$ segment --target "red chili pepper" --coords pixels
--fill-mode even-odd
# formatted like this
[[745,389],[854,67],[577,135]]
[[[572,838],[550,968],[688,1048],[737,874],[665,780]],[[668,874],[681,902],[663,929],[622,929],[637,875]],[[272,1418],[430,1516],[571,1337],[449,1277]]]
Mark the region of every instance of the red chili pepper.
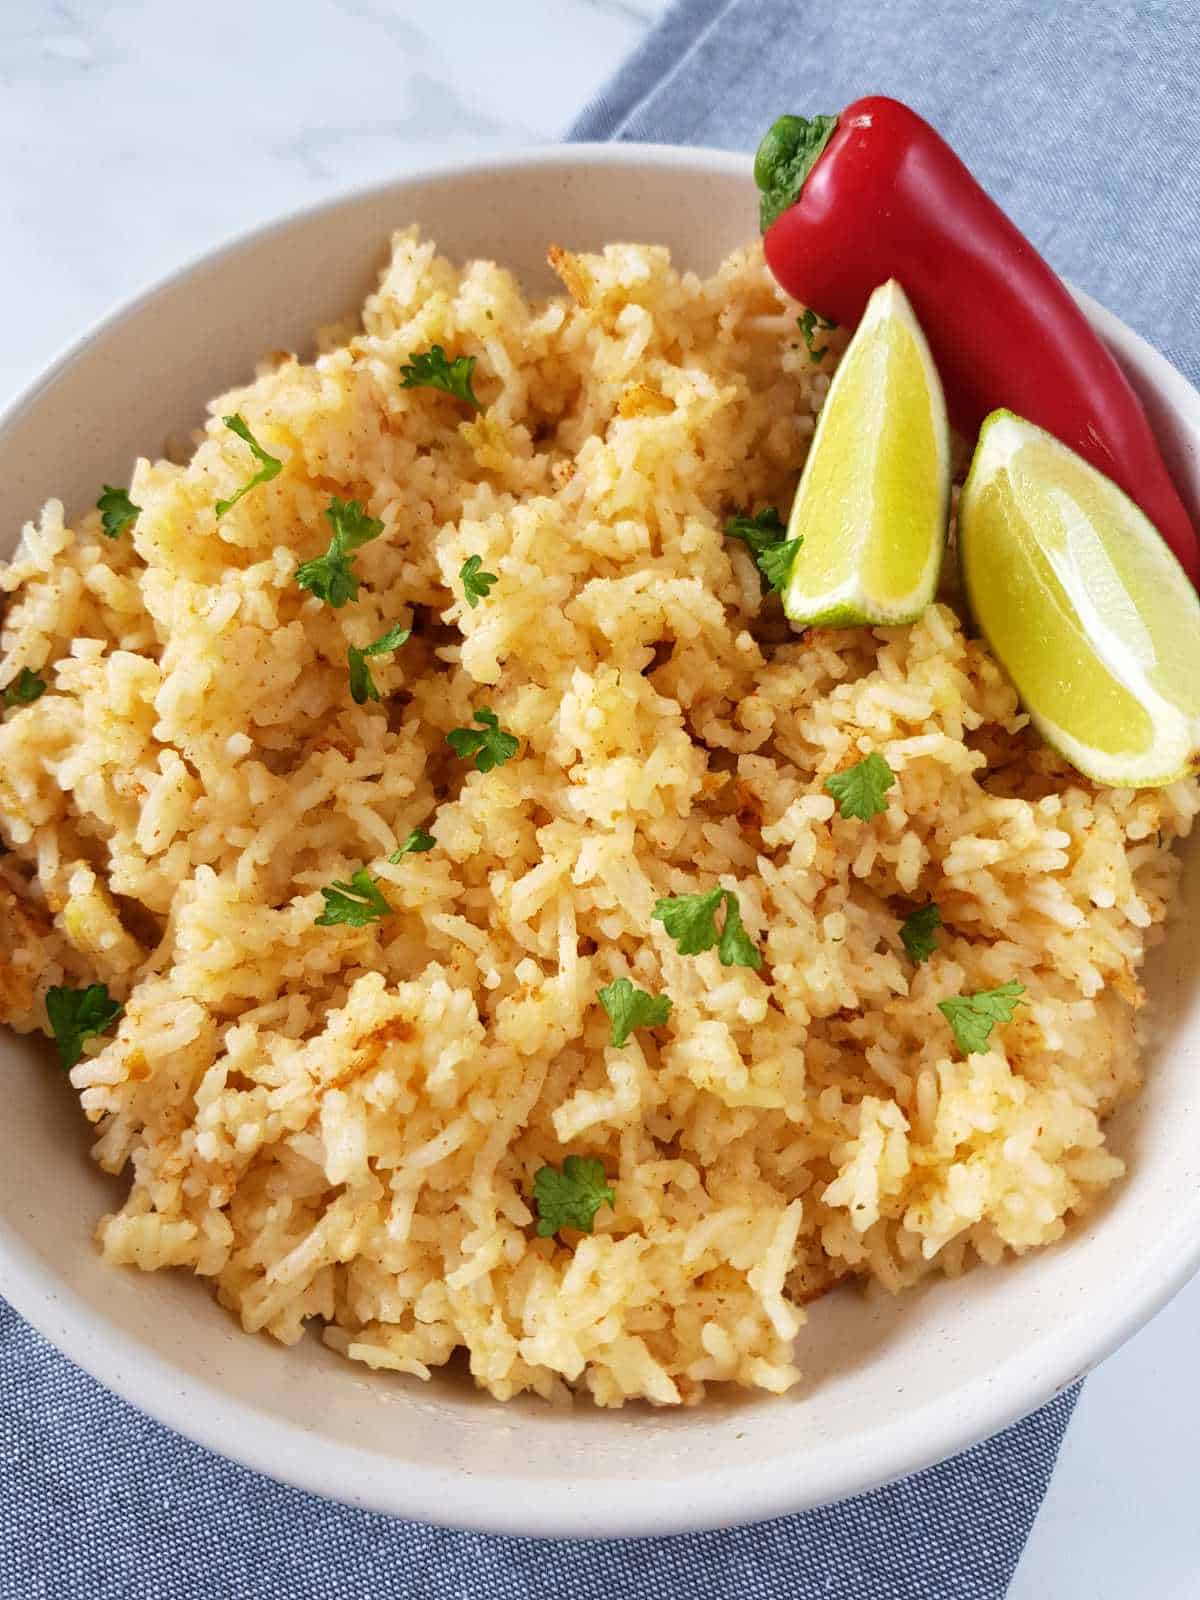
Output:
[[1195,584],[1200,578],[1200,551],[1195,530],[1165,466],[1143,407],[1116,360],[1089,324],[1060,279],[984,190],[937,132],[907,106],[883,96],[856,100],[837,117],[782,117],[767,131],[756,156],[766,259],[781,286],[805,305],[845,326],[857,324],[871,291],[890,277],[901,281],[929,341],[956,426],[972,438],[986,414],[1001,406],[1047,429],[1118,484],[1148,514]]

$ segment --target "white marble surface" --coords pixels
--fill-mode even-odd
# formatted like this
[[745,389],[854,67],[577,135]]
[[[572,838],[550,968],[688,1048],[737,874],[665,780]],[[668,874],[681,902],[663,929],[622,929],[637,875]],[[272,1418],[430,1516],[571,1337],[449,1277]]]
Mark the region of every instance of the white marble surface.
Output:
[[[424,0],[207,0],[203,7],[162,0],[11,0],[0,7],[0,209],[5,225],[0,258],[0,303],[9,308],[0,345],[0,408],[98,316],[210,245],[301,204],[411,168],[427,156],[553,140],[640,37],[665,0]],[[1010,1596],[1012,1600],[1189,1600],[1200,1592],[1200,1535],[1193,1450],[1200,1428],[1195,1351],[1200,1298],[1198,1282],[1090,1379]]]

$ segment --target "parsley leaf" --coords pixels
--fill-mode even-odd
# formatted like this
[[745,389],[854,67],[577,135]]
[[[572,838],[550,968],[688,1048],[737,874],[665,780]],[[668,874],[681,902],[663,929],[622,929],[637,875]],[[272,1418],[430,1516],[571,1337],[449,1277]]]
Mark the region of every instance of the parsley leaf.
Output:
[[329,926],[343,924],[353,927],[362,927],[393,914],[394,910],[379,888],[378,880],[372,879],[365,867],[354,872],[349,882],[335,880],[330,887],[323,887],[320,891],[326,903],[324,912],[314,920],[318,926]]
[[785,588],[798,551],[803,543],[802,536],[795,539],[781,542],[768,547],[757,557],[757,563],[770,589],[780,592]]
[[95,505],[102,514],[102,529],[104,536],[114,540],[134,524],[142,508],[134,504],[125,490],[104,484],[102,493]]
[[607,1181],[603,1165],[598,1159],[567,1155],[561,1172],[550,1164],[541,1166],[534,1178],[533,1196],[538,1215],[537,1233],[539,1237],[550,1237],[562,1227],[573,1227],[592,1234],[595,1215],[603,1204],[615,1205],[615,1192]]
[[743,540],[756,558],[766,549],[783,541],[786,532],[785,527],[775,507],[767,506],[753,516],[737,513],[725,523],[725,536]]
[[61,1064],[64,1070],[69,1070],[82,1058],[85,1039],[106,1033],[123,1015],[123,1006],[111,998],[105,985],[94,984],[80,990],[63,987],[50,987],[45,998],[46,1010],[55,1038]]
[[239,413],[222,418],[225,425],[245,441],[259,464],[259,468],[250,479],[229,498],[218,500],[215,506],[216,517],[221,518],[239,501],[254,488],[275,478],[282,471],[283,462],[266,452],[254,437],[244,419]]
[[478,605],[479,601],[487,598],[491,588],[498,580],[496,574],[480,571],[483,559],[477,555],[472,555],[463,563],[459,575],[464,587],[464,594],[469,606],[473,609]]
[[848,819],[854,817],[867,821],[888,809],[883,796],[896,782],[895,774],[885,759],[875,751],[853,766],[828,776],[823,787],[838,801],[841,818]]
[[1025,990],[1019,982],[1011,981],[991,990],[981,991],[971,995],[952,997],[937,1004],[949,1023],[957,1043],[964,1054],[983,1053],[987,1050],[990,1035],[995,1024],[1010,1022]]
[[344,502],[335,495],[324,514],[333,528],[333,534],[324,556],[302,563],[295,576],[298,584],[335,608],[339,608],[358,597],[358,581],[351,558],[353,552],[380,536],[383,531],[383,521],[368,516],[357,499]]
[[714,917],[726,891],[718,886],[704,893],[669,897],[657,899],[652,915],[653,919],[662,922],[669,936],[676,941],[677,952],[682,955],[698,954],[712,948],[719,940]]
[[[762,964],[762,956],[744,931],[736,894],[718,886],[704,893],[661,898],[655,903],[652,918],[662,922],[669,936],[676,941],[677,952],[682,955],[698,954],[717,946],[720,962],[725,966],[745,966],[758,970]],[[724,925],[719,935],[716,925],[716,912],[723,902],[725,909]]]
[[762,967],[762,957],[744,929],[736,896],[727,890],[725,896],[725,918],[718,946],[718,955],[723,966],[744,966],[757,970]]
[[517,739],[499,728],[498,718],[489,708],[482,708],[474,712],[473,721],[480,725],[480,729],[458,728],[447,733],[446,740],[461,758],[474,754],[474,764],[480,772],[487,773],[516,755],[520,747]]
[[631,1033],[639,1027],[654,1027],[665,1024],[673,1007],[670,998],[664,995],[654,996],[634,986],[630,979],[622,976],[598,991],[598,998],[611,1022],[611,1044],[619,1049],[626,1044]]
[[402,388],[430,387],[441,390],[469,404],[479,414],[485,409],[473,391],[472,376],[477,357],[461,357],[449,362],[442,346],[434,343],[428,352],[410,354],[410,362],[401,366]]
[[797,321],[812,363],[819,364],[829,349],[825,343],[818,347],[814,346],[814,335],[818,330],[829,331],[837,327],[837,323],[823,317],[808,307]]
[[364,704],[368,700],[379,701],[380,695],[368,664],[369,657],[390,653],[399,648],[410,638],[412,629],[396,624],[378,640],[365,647],[348,646],[348,659],[351,694],[356,704]]
[[738,514],[728,520],[725,526],[725,536],[741,539],[752,553],[763,577],[765,588],[781,591],[786,583],[797,552],[803,542],[802,536],[790,541],[786,539],[786,529],[775,507],[769,505],[753,516]]
[[27,706],[35,702],[46,692],[47,684],[43,679],[25,666],[13,682],[3,691],[2,700],[4,707],[10,709]]
[[398,864],[404,856],[410,853],[423,853],[433,849],[436,843],[435,837],[419,828],[414,828],[403,843],[386,858],[390,864]]
[[909,958],[918,965],[929,958],[937,947],[935,930],[943,925],[939,909],[934,903],[930,903],[911,913],[901,926],[900,937]]

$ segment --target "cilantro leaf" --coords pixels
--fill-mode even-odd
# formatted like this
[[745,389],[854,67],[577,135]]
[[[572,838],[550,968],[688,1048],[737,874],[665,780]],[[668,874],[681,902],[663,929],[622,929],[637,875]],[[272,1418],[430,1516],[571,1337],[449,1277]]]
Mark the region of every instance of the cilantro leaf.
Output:
[[79,990],[63,987],[50,987],[45,998],[47,1015],[53,1031],[62,1068],[69,1070],[82,1058],[84,1040],[107,1032],[123,1015],[123,1006],[111,998],[105,984],[94,984]]
[[114,540],[134,524],[142,508],[134,504],[125,490],[104,484],[102,493],[95,505],[102,514],[102,529],[104,536]]
[[[736,894],[718,886],[704,893],[661,898],[655,903],[652,918],[662,922],[669,936],[676,941],[677,952],[682,955],[699,954],[716,946],[723,966],[743,965],[758,970],[762,964],[762,956],[744,931]],[[719,934],[716,925],[716,912],[723,902],[725,909],[724,927]]]
[[414,828],[403,843],[386,858],[390,864],[398,864],[404,856],[410,853],[423,853],[431,850],[435,847],[436,841],[432,835],[419,828]]
[[803,543],[802,536],[795,539],[781,542],[767,547],[757,558],[757,563],[770,589],[780,592],[786,587],[797,553]]
[[430,387],[441,390],[469,404],[479,414],[485,409],[473,391],[472,376],[477,357],[462,357],[449,361],[442,346],[434,343],[428,352],[410,354],[410,362],[401,366],[402,388]]
[[483,559],[477,555],[471,555],[462,565],[459,575],[464,587],[464,594],[469,606],[473,609],[478,605],[479,601],[487,598],[491,588],[498,580],[496,574],[480,571]]
[[930,903],[910,914],[901,925],[900,938],[910,959],[918,965],[929,958],[937,947],[935,930],[943,925],[940,912],[936,904]]
[[390,653],[399,648],[410,638],[412,629],[396,624],[378,640],[365,647],[348,646],[348,659],[351,694],[356,704],[364,704],[368,700],[379,701],[380,695],[368,664],[369,657]]
[[474,712],[473,721],[480,725],[480,729],[458,728],[447,733],[446,740],[458,756],[464,758],[473,754],[475,767],[483,774],[506,762],[518,753],[520,746],[516,738],[500,729],[497,716],[489,708],[482,708]]
[[394,909],[384,897],[377,880],[372,879],[365,867],[354,872],[349,882],[335,880],[330,887],[323,887],[320,891],[326,903],[324,912],[314,920],[318,926],[329,926],[343,924],[353,927],[362,927],[382,919],[394,913]]
[[357,499],[344,502],[335,495],[324,513],[334,531],[324,556],[302,563],[296,573],[296,583],[336,609],[358,597],[358,581],[351,558],[355,550],[379,537],[383,530],[383,522],[367,515]]
[[825,781],[824,788],[837,800],[842,818],[847,819],[854,817],[866,821],[887,810],[883,796],[896,782],[895,774],[885,759],[876,752],[872,752],[850,768],[830,775]]
[[11,709],[27,706],[35,702],[46,692],[47,684],[43,679],[25,666],[13,682],[3,691],[2,700],[4,708]]
[[1024,986],[1014,980],[992,989],[969,995],[952,997],[938,1003],[938,1008],[949,1022],[957,1043],[965,1055],[987,1051],[990,1035],[996,1023],[1010,1023],[1025,991]]
[[639,1027],[654,1027],[665,1024],[673,1007],[670,998],[664,995],[654,996],[634,986],[630,979],[622,976],[598,991],[598,998],[611,1022],[611,1044],[619,1049],[626,1044],[631,1033]]
[[254,488],[275,478],[282,469],[282,461],[266,452],[254,437],[244,419],[239,413],[222,418],[225,425],[245,441],[259,464],[259,468],[250,479],[229,498],[218,500],[215,506],[215,512],[218,519],[222,517],[239,501]]
[[561,1172],[550,1164],[541,1166],[534,1178],[533,1196],[538,1215],[537,1233],[539,1237],[550,1237],[562,1227],[573,1227],[589,1234],[593,1232],[595,1214],[603,1204],[615,1205],[615,1192],[607,1181],[603,1165],[598,1159],[567,1155]]
[[814,347],[814,334],[818,331],[830,331],[837,327],[836,323],[823,317],[810,308],[806,308],[797,321],[812,363],[819,364],[828,350],[827,344],[823,344],[819,347]]
[[766,549],[783,541],[786,532],[784,524],[774,506],[767,506],[752,516],[739,513],[727,520],[724,531],[726,536],[743,540],[756,558]]

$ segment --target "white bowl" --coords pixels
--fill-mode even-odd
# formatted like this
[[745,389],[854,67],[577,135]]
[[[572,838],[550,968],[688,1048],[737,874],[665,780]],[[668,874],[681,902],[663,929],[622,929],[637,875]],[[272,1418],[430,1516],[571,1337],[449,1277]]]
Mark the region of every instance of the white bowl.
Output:
[[[87,1130],[70,1090],[44,1051],[4,1033],[0,1053],[7,1104],[0,1126],[0,1290],[61,1350],[126,1399],[202,1444],[272,1476],[328,1496],[432,1522],[538,1536],[655,1534],[760,1519],[843,1497],[947,1457],[1037,1407],[1114,1349],[1181,1286],[1200,1263],[1200,1004],[1192,975],[1200,921],[1188,910],[1152,962],[1148,980],[1155,1031],[1144,1096],[1119,1117],[1112,1140],[1131,1168],[1109,1201],[1060,1246],[999,1270],[978,1270],[890,1301],[843,1290],[817,1303],[800,1343],[806,1382],[785,1398],[722,1401],[689,1411],[553,1412],[532,1401],[502,1406],[459,1385],[368,1374],[310,1339],[291,1350],[241,1332],[193,1277],[112,1270],[98,1261],[91,1230],[118,1188],[89,1163]],[[704,270],[755,231],[755,196],[747,157],[675,148],[575,146],[434,171],[307,211],[219,251],[117,314],[70,352],[0,420],[0,525],[6,542],[52,493],[77,512],[93,503],[101,482],[123,482],[133,458],[199,422],[206,399],[250,375],[255,357],[271,348],[308,349],[310,331],[359,303],[383,260],[391,229],[418,220],[451,256],[487,255],[516,268],[528,283],[548,287],[547,244],[592,248],[617,239],[667,242],[678,261]],[[1082,302],[1147,401],[1182,490],[1200,504],[1200,396],[1158,355],[1100,306]],[[1188,852],[1192,891],[1200,871],[1200,846]]]

